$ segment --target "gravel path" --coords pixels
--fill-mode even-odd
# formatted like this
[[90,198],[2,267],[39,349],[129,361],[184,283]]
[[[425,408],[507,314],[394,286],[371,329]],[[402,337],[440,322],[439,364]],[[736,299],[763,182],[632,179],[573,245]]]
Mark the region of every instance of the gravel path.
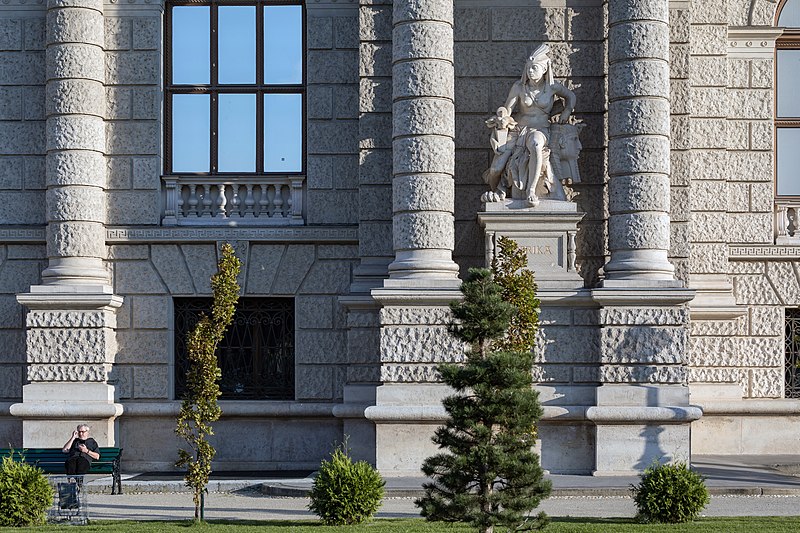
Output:
[[[128,494],[111,496],[107,494],[89,494],[89,514],[91,519],[172,520],[190,519],[193,515],[193,504],[189,493],[163,493],[159,494]],[[309,501],[304,498],[281,498],[265,497],[256,492],[244,491],[236,494],[226,493],[210,493],[206,499],[206,519],[239,519],[252,520],[285,519],[313,519],[314,515],[305,509]],[[798,514],[800,507],[800,496],[714,496],[704,515],[709,516],[790,516]],[[632,499],[624,497],[558,497],[547,499],[540,508],[552,516],[597,517],[629,517],[634,515],[635,507]],[[419,516],[411,498],[390,498],[385,501],[378,516],[402,518]]]

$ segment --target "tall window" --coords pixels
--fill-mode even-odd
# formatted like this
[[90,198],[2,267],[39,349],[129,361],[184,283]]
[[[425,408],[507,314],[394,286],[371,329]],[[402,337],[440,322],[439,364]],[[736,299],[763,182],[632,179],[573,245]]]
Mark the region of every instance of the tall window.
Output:
[[777,41],[776,62],[776,183],[776,196],[800,198],[800,100],[797,96],[797,89],[800,85],[800,0],[787,0],[782,4],[776,25],[787,28],[782,37]]
[[303,127],[305,84],[304,61],[304,12],[302,0],[174,0],[169,3],[166,16],[165,86],[165,174],[252,175],[303,173],[304,168],[304,142]]
[[[232,325],[217,349],[217,356],[222,375],[220,386],[223,400],[294,400],[294,300],[290,298],[239,298]],[[181,399],[186,390],[186,374],[188,363],[186,340],[188,334],[198,322],[202,312],[209,316],[212,303],[211,298],[176,298],[174,302],[175,346],[175,388],[176,398]]]

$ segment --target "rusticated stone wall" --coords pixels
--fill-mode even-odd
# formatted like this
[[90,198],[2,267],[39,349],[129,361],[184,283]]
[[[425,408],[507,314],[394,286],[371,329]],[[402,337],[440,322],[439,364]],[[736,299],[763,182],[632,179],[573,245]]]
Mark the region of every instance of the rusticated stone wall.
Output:
[[386,268],[394,256],[392,241],[393,226],[391,201],[392,159],[392,90],[391,67],[392,33],[392,6],[390,1],[362,0],[359,10],[359,92],[358,96],[359,128],[359,163],[358,170],[359,192],[359,253],[367,270],[364,275],[386,276]]
[[691,125],[690,119],[692,97],[690,85],[690,10],[672,8],[669,13],[670,35],[670,138],[671,144],[670,163],[670,240],[669,259],[675,269],[675,278],[688,283],[689,273],[690,237],[690,212],[689,193],[691,153]]
[[[295,322],[296,400],[332,400],[341,398],[347,363],[345,322],[347,316],[336,298],[348,290],[356,251],[353,245],[300,245],[244,243],[238,251],[245,264],[241,282],[245,296],[291,296],[295,298]],[[120,397],[124,399],[171,399],[172,333],[172,296],[210,296],[210,278],[216,270],[215,244],[184,244],[116,245],[111,247],[115,292],[126,298],[117,316],[118,351],[114,372]]]
[[726,273],[731,280],[736,304],[744,308],[744,316],[735,319],[693,322],[690,327],[689,356],[689,381],[698,384],[714,383],[739,385],[743,398],[778,398],[784,395],[784,307],[794,307],[800,304],[796,271],[791,258],[774,262],[766,252],[761,259],[742,260],[729,254],[732,248],[749,249],[748,245],[769,246],[774,243],[773,85],[774,67],[773,57],[774,35],[738,37],[736,31],[751,24],[763,27],[772,26],[777,3],[761,0],[716,0],[692,5],[692,52],[690,73],[693,122],[691,233],[692,272],[696,275]]
[[163,7],[158,3],[144,5],[117,3],[106,6],[104,49],[105,48],[105,92],[107,188],[108,225],[157,224],[160,220],[160,183],[161,167],[160,148],[162,135],[161,108],[162,19]]
[[0,87],[0,225],[15,224],[43,224],[45,220],[44,195],[45,179],[45,9],[43,5],[30,6],[16,6],[17,10],[0,12],[0,62],[4,78]]
[[324,2],[306,2],[307,32],[307,146],[307,220],[308,224],[356,224],[359,219],[359,141],[360,137],[359,106],[359,59],[359,9],[356,1],[332,3],[328,0]]

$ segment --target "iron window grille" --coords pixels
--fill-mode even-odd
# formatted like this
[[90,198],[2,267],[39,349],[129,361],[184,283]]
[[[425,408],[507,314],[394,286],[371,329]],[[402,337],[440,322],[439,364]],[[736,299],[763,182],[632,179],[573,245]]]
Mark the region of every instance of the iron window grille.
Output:
[[[222,376],[220,384],[222,400],[294,400],[294,300],[290,298],[240,298],[232,324],[216,352]],[[188,368],[188,357],[186,339],[203,314],[210,315],[212,298],[175,298],[174,303],[175,347],[175,395],[180,400],[186,392],[186,372]]]
[[[306,113],[306,20],[303,0],[170,0],[165,15],[165,43],[164,64],[165,68],[164,107],[164,175],[197,175],[248,176],[270,175],[293,176],[302,175],[306,167],[305,133]],[[301,79],[300,83],[268,83],[265,77],[264,52],[264,8],[272,6],[300,6],[302,12],[301,31],[302,54],[303,60]],[[173,8],[189,6],[208,6],[210,10],[210,82],[205,84],[173,83]],[[182,94],[210,95],[210,107],[209,172],[176,172],[173,168],[173,96]],[[219,8],[230,6],[254,6],[256,11],[255,71],[256,81],[250,84],[224,84],[219,82]],[[255,95],[256,114],[255,119],[255,172],[219,172],[219,101],[221,95]],[[265,170],[264,156],[265,120],[265,109],[264,96],[278,94],[299,95],[302,101],[300,167],[295,171],[275,171]]]
[[785,397],[796,399],[800,398],[800,309],[796,308],[787,308],[785,311]]

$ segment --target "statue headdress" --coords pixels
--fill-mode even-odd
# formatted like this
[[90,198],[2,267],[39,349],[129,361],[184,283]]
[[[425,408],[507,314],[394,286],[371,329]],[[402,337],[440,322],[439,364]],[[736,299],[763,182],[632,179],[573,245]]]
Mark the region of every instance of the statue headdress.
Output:
[[524,84],[528,79],[527,71],[530,64],[543,64],[545,67],[545,80],[548,85],[552,85],[554,82],[551,65],[551,61],[549,57],[550,46],[546,43],[543,43],[530,54],[526,62],[522,75],[522,80]]

